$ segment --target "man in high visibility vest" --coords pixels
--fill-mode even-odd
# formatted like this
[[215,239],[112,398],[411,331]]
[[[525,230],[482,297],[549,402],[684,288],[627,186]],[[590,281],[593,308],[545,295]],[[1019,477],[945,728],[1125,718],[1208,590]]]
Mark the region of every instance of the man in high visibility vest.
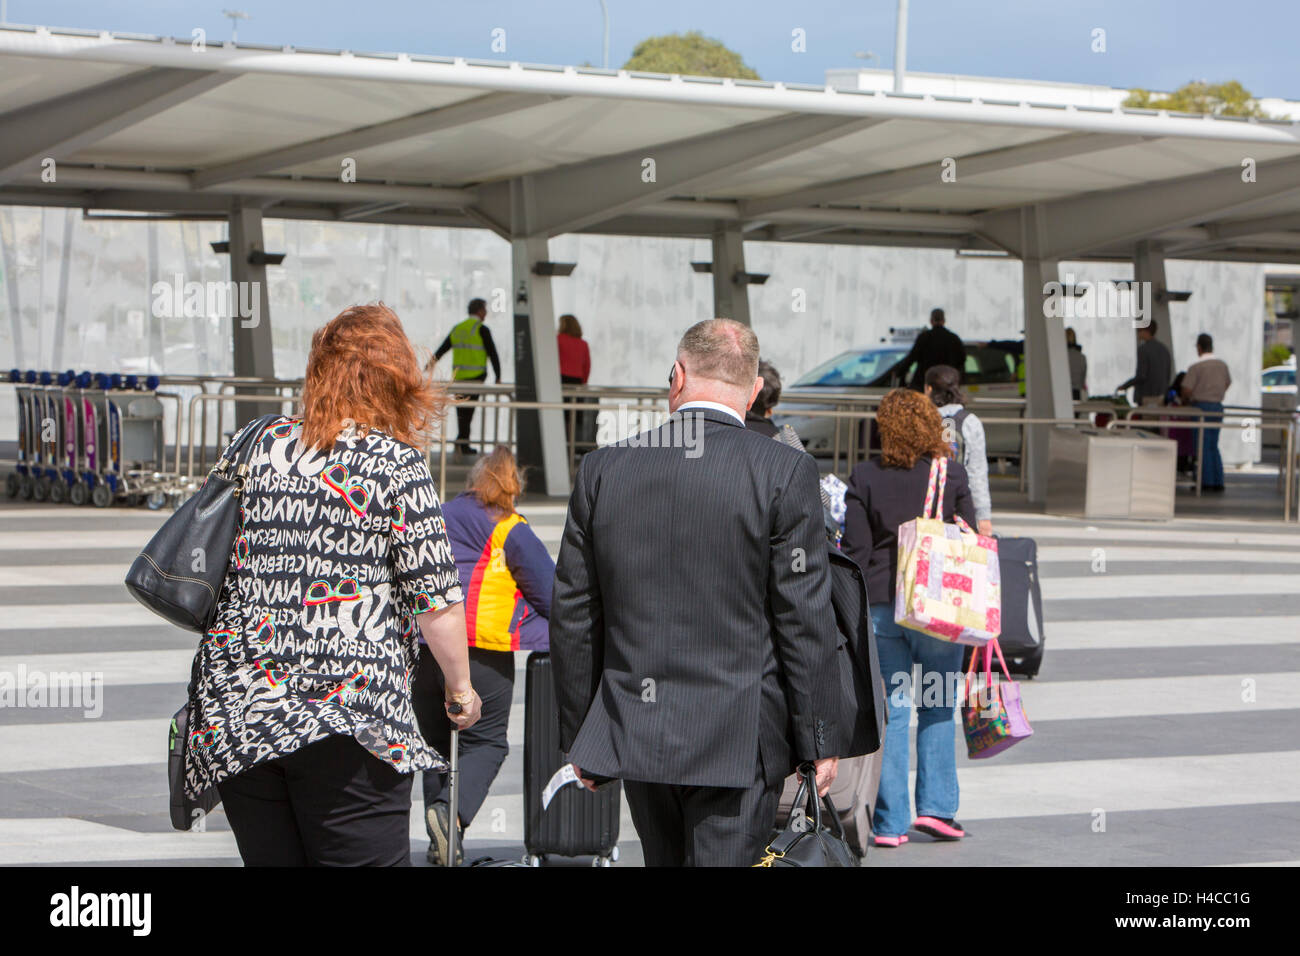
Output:
[[[454,382],[485,382],[487,374],[487,362],[491,363],[496,383],[501,381],[500,362],[492,336],[485,324],[488,312],[485,299],[475,298],[468,304],[468,316],[454,327],[434,354],[435,363],[448,351],[452,352],[452,378]],[[471,406],[461,406],[456,408],[457,424],[456,449],[467,456],[475,453],[468,443],[475,409]],[[472,399],[473,395],[455,396]]]

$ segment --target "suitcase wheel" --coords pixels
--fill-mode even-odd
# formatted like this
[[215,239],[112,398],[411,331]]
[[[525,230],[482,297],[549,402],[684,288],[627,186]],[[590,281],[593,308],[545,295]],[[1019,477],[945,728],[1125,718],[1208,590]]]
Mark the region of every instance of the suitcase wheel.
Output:
[[592,864],[593,867],[609,867],[613,865],[613,861],[610,857],[598,856],[593,859]]

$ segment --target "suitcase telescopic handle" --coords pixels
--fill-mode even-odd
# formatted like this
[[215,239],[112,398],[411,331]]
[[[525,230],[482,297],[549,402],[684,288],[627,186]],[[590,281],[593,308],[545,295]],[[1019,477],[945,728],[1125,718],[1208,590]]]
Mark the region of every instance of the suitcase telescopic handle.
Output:
[[[448,847],[445,866],[454,866],[457,852],[459,831],[458,822],[458,791],[459,779],[458,756],[458,729],[453,723],[450,736],[449,800]],[[463,705],[454,701],[447,705],[448,714],[456,715],[463,712]]]

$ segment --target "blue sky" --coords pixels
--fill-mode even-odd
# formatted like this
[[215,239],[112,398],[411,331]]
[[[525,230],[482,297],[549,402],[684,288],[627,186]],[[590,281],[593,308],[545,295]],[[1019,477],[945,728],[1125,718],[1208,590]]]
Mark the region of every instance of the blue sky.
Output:
[[[975,74],[1170,89],[1192,79],[1239,79],[1257,96],[1300,97],[1297,39],[1300,35],[1300,1],[1286,0],[911,0],[908,68],[919,71]],[[599,0],[310,0],[8,0],[10,22],[188,36],[194,27],[204,27],[212,40],[229,38],[229,22],[220,15],[223,8],[246,10],[254,18],[240,25],[240,40],[312,47],[442,54],[543,63],[600,63],[602,38]],[[764,79],[821,83],[827,68],[859,65],[854,51],[874,51],[870,65],[891,68],[896,0],[607,0],[611,22],[611,66],[621,65],[638,41],[653,34],[699,29],[737,49]],[[791,52],[791,30],[806,30],[807,52]],[[1091,52],[1092,29],[1106,30],[1106,53]],[[506,53],[492,52],[492,30],[505,29]]]

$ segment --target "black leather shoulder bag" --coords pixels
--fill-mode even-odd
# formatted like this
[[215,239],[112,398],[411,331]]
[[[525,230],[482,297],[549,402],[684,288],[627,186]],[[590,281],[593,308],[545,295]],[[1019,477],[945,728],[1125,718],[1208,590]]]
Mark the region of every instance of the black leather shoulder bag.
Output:
[[[756,867],[856,867],[860,865],[858,856],[846,842],[838,814],[829,796],[818,799],[813,764],[804,763],[797,769],[800,781],[786,827],[774,836]],[[824,820],[830,821],[830,826],[825,825]],[[823,815],[823,804],[827,812]]]
[[241,527],[241,498],[248,475],[248,463],[258,436],[281,415],[266,415],[246,427],[229,446],[198,491],[163,524],[130,567],[124,582],[129,592],[145,606],[178,627],[200,633],[206,632],[214,619],[234,543]]

